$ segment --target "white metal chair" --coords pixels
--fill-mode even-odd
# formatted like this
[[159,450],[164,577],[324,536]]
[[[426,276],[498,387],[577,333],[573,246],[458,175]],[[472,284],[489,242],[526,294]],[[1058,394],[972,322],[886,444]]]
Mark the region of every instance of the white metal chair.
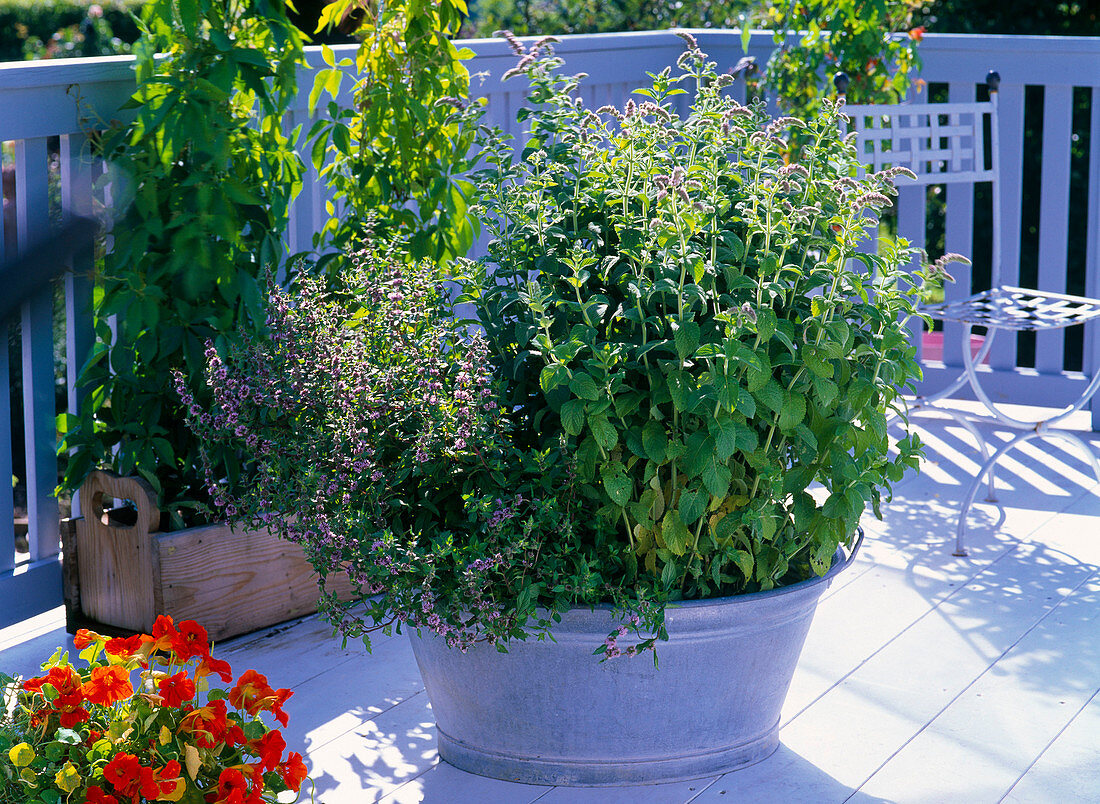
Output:
[[[921,310],[936,319],[961,323],[963,372],[942,390],[914,401],[909,411],[935,410],[950,415],[976,439],[984,460],[964,499],[957,521],[955,556],[966,556],[965,537],[966,518],[984,481],[988,484],[988,500],[994,501],[994,466],[1010,450],[1034,438],[1055,437],[1079,446],[1100,482],[1100,462],[1082,438],[1056,425],[1083,408],[1100,388],[1100,372],[1095,373],[1079,398],[1070,406],[1042,422],[1020,420],[1002,411],[981,386],[981,373],[976,370],[990,352],[997,331],[1035,331],[1065,328],[1100,317],[1100,300],[1001,284],[1001,220],[997,104],[1000,76],[992,70],[986,77],[990,100],[985,102],[844,106],[858,153],[869,171],[904,165],[915,173],[917,185],[990,182],[992,189],[992,243],[991,288],[962,300],[922,306]],[[991,415],[975,417],[938,404],[968,386]],[[1020,431],[994,451],[975,425],[983,422]],[[975,354],[970,347],[973,326],[985,327],[986,336]],[[833,81],[840,94],[845,95],[849,78],[840,72]],[[985,120],[989,120],[990,160],[985,157]]]

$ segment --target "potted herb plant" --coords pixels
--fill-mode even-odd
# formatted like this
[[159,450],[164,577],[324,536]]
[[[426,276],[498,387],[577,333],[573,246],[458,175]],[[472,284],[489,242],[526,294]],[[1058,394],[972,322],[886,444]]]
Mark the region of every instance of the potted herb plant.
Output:
[[[857,249],[868,225],[889,199],[898,170],[861,176],[854,150],[837,131],[841,110],[829,101],[814,120],[770,119],[762,107],[741,107],[723,93],[725,82],[689,36],[686,54],[623,108],[585,109],[544,39],[530,51],[511,39],[521,61],[512,72],[530,81],[529,138],[520,153],[500,142],[486,144],[487,169],[479,176],[479,213],[494,235],[486,258],[456,272],[462,294],[450,300],[445,269],[373,250],[353,256],[341,287],[310,283],[294,298],[272,293],[267,338],[212,354],[207,374],[215,405],[194,413],[190,423],[215,449],[230,444],[250,452],[261,482],[225,490],[220,502],[237,520],[275,524],[302,544],[319,572],[345,570],[369,605],[364,616],[330,598],[325,608],[346,635],[367,637],[372,628],[408,627],[438,724],[440,756],[469,771],[527,782],[592,785],[690,778],[734,769],[766,757],[777,745],[777,718],[817,600],[849,557],[863,511],[917,462],[918,440],[905,436],[891,453],[885,418],[919,371],[906,330],[921,284],[901,278],[912,253],[904,241],[886,242],[873,256]],[[673,96],[690,91],[696,96],[687,117],[672,112]],[[799,130],[799,161],[791,161],[785,132]],[[477,321],[455,320],[457,302],[473,304]],[[653,662],[616,658],[654,650]]]

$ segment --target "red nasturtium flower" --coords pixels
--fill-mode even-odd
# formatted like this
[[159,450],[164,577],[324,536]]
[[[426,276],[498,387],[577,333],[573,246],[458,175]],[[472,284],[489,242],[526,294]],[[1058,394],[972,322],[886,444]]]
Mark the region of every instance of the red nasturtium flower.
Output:
[[105,651],[108,655],[116,656],[127,660],[140,650],[144,641],[142,635],[135,635],[130,637],[124,638],[118,637],[110,639],[106,642]]
[[250,669],[245,671],[240,677],[229,693],[229,701],[237,709],[246,711],[253,715],[262,710],[267,699],[274,699],[275,691],[267,682],[266,676]]
[[103,789],[97,786],[89,786],[86,792],[85,804],[119,804],[118,799],[114,796],[103,791]]
[[213,749],[218,743],[222,742],[227,730],[227,708],[224,700],[218,699],[210,702],[205,706],[195,710],[184,716],[179,725],[178,732],[192,734],[198,747]]
[[181,671],[173,675],[163,678],[157,682],[158,689],[166,707],[178,708],[187,701],[194,699],[196,692],[194,682],[190,679],[185,671]]
[[138,758],[134,755],[118,751],[115,756],[104,768],[104,780],[113,786],[115,790],[125,795],[131,795],[140,791],[141,783],[142,767]]
[[911,29],[908,34],[911,39],[918,43],[922,40],[926,30],[926,26],[918,26]]
[[202,658],[195,668],[194,676],[196,680],[211,675],[216,674],[221,678],[223,682],[228,683],[232,681],[232,671],[230,665],[226,661],[219,660],[207,655]]
[[254,754],[260,758],[260,766],[263,772],[274,770],[280,762],[283,752],[286,748],[286,742],[279,730],[275,728],[250,744],[250,753]]
[[239,768],[227,768],[221,771],[218,782],[217,798],[213,804],[247,804],[259,800],[260,787],[250,787],[249,779]]
[[290,752],[286,761],[278,766],[277,770],[286,785],[294,792],[298,792],[304,779],[307,777],[307,770],[302,760],[302,756],[297,752]]
[[172,649],[178,660],[185,661],[196,656],[207,656],[210,650],[207,633],[203,627],[193,620],[186,620],[179,623],[177,635],[172,644]]
[[93,667],[89,680],[83,686],[83,693],[91,703],[108,706],[116,702],[130,698],[134,691],[127,671],[124,667],[117,665],[102,667]]
[[171,650],[173,641],[178,635],[171,616],[167,615],[159,615],[154,622],[150,635],[142,635],[143,642],[153,644],[153,650],[167,652]]

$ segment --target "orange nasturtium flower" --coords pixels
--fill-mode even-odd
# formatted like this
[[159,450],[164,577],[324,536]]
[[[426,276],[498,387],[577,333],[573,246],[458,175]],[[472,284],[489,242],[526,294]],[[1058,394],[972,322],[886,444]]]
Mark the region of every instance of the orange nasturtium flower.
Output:
[[93,667],[88,681],[83,684],[83,693],[91,703],[108,706],[116,702],[130,698],[134,692],[127,670],[124,667],[117,665],[102,667]]
[[99,634],[88,629],[80,628],[74,636],[74,645],[77,650],[83,650],[94,642],[105,640],[106,638]]
[[198,747],[213,749],[223,738],[226,734],[228,726],[226,705],[224,700],[216,699],[184,716],[179,725],[178,732],[192,734]]

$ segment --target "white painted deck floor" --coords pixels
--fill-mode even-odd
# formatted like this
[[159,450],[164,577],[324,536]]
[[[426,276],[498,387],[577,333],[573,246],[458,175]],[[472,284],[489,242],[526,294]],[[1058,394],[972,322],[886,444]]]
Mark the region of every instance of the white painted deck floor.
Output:
[[[550,788],[494,781],[465,773],[437,760],[432,712],[405,637],[379,638],[370,657],[358,645],[344,650],[316,617],[233,640],[215,651],[238,671],[254,666],[278,685],[298,690],[286,708],[291,715],[288,743],[307,754],[319,803],[336,804],[382,801],[445,804],[700,804],[718,802],[1100,802],[1100,491],[1085,462],[1061,442],[1033,442],[1007,457],[998,474],[999,504],[979,504],[971,514],[970,558],[951,557],[956,506],[978,465],[970,438],[954,423],[923,417],[920,428],[929,448],[923,473],[900,484],[882,522],[867,517],[867,543],[853,568],[836,581],[819,608],[787,700],[778,752],[755,766],[728,775],[675,784],[608,789]],[[59,609],[0,632],[0,670],[26,673],[66,637]],[[1087,436],[1100,452],[1100,433]]]

